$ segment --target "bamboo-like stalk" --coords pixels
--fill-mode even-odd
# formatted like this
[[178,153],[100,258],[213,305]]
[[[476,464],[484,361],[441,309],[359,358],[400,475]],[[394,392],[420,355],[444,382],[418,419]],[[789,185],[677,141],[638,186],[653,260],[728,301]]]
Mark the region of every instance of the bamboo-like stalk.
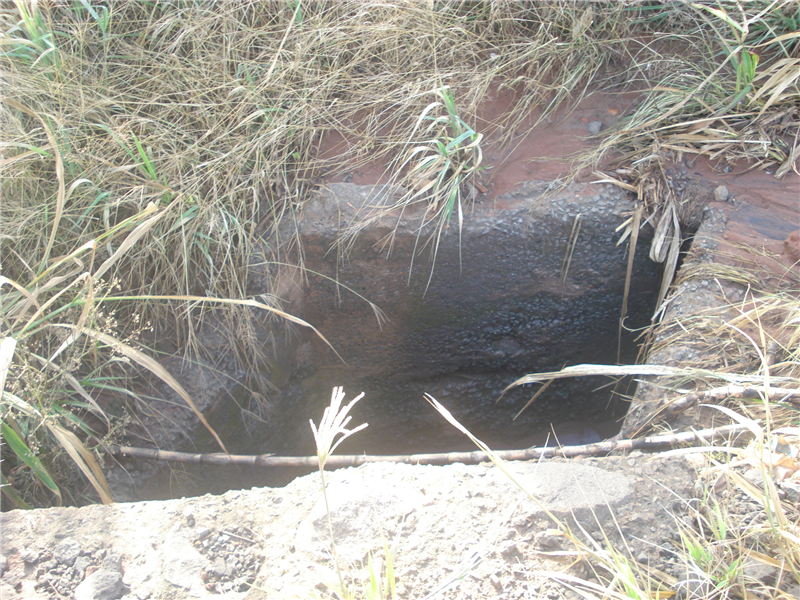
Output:
[[[613,452],[626,452],[634,450],[654,450],[684,444],[705,444],[725,436],[747,434],[747,427],[739,424],[734,424],[711,429],[653,436],[635,439],[613,440],[585,445],[509,450],[495,452],[504,460],[528,460],[542,458],[569,457],[607,454]],[[202,464],[251,466],[258,467],[306,467],[319,468],[318,456],[296,457],[280,457],[269,454],[257,455],[227,455],[222,453],[198,454],[114,445],[106,447],[111,454],[118,456],[129,456],[156,460]],[[483,451],[459,452],[404,455],[331,455],[326,462],[326,467],[339,468],[374,462],[391,462],[417,464],[447,464],[456,463],[475,464],[490,460]]]
[[680,413],[702,402],[717,403],[730,398],[749,399],[765,399],[771,402],[781,402],[800,399],[800,389],[794,388],[771,388],[767,391],[753,387],[747,387],[735,385],[730,385],[692,393],[677,398],[665,406],[650,419],[649,423],[671,419]]

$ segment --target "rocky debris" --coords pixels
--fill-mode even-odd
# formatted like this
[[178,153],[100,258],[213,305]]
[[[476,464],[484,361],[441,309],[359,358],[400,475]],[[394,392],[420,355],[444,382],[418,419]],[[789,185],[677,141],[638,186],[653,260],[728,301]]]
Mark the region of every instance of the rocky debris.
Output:
[[[703,464],[697,455],[663,457],[636,452],[623,456],[506,463],[508,470],[533,496],[526,495],[492,464],[432,466],[374,463],[327,473],[329,503],[337,550],[349,581],[364,581],[369,557],[382,558],[384,540],[395,549],[399,597],[423,597],[442,587],[445,600],[524,598],[571,600],[577,596],[543,573],[565,569],[558,557],[575,549],[569,534],[594,547],[621,550],[629,560],[664,572],[676,579],[676,597],[695,600],[707,592],[705,574],[688,571],[680,532],[709,533],[701,520],[711,518],[707,488],[694,469]],[[0,580],[0,593],[5,600],[162,600],[183,599],[256,600],[308,596],[323,583],[336,580],[329,548],[328,527],[318,472],[298,479],[284,488],[262,488],[178,500],[2,513],[2,564],[8,565]],[[713,486],[718,501],[725,507],[731,536],[768,525],[763,505],[723,478]],[[779,588],[791,596],[798,586],[788,575],[760,562],[752,561],[741,564],[749,589]],[[569,575],[591,580],[591,569],[581,561],[565,572]],[[748,466],[736,467],[744,477]]]
[[[2,598],[25,600],[73,598],[77,600],[134,600],[166,597],[160,594],[168,589],[182,599],[209,596],[222,598],[240,598],[249,590],[262,563],[260,543],[253,538],[258,536],[241,521],[220,531],[215,528],[199,527],[193,532],[193,519],[173,520],[171,507],[150,502],[147,507],[134,504],[87,507],[83,509],[55,509],[3,514],[3,559],[10,567],[0,580]],[[28,532],[24,545],[6,536],[9,521],[18,518]],[[72,524],[76,514],[92,515],[78,520],[102,522],[105,528],[99,530],[89,523],[79,526]],[[58,541],[64,530],[69,530],[71,535]]]
[[[415,509],[431,498],[431,479],[441,474],[437,468],[401,464],[375,463],[370,469],[354,471],[346,478],[331,483],[328,487],[329,501],[334,535],[340,547],[340,555],[352,562],[364,561],[383,531],[405,530],[408,544],[420,548],[424,547],[421,532],[471,528],[478,537],[490,536],[491,521],[483,523],[485,530],[478,526],[472,514],[424,514]],[[520,483],[538,498],[538,502],[527,518],[546,519],[545,509],[560,519],[589,521],[593,518],[604,519],[608,517],[608,506],[619,506],[632,495],[631,482],[627,476],[576,463],[521,463],[512,463],[508,467]],[[476,471],[466,466],[457,464],[444,467],[456,484],[447,490],[448,496],[462,493],[480,499],[475,501],[479,514],[501,496],[506,506],[516,506],[528,500],[527,496],[512,485],[501,471],[494,469],[480,469]],[[328,522],[324,503],[321,499],[299,526],[295,540],[295,548],[313,557],[325,557],[327,553]],[[371,487],[370,480],[384,481],[383,485]]]
[[65,565],[68,567],[72,566],[78,556],[80,556],[82,551],[80,544],[75,539],[68,537],[55,547],[53,551],[53,557],[59,565]]
[[[33,545],[35,541],[31,539],[31,544],[21,549],[18,556],[23,562],[22,572],[29,576],[21,580],[17,591],[25,591],[20,597],[29,598],[45,598],[75,595],[79,598],[95,598],[82,593],[79,597],[77,589],[85,582],[85,578],[98,570],[106,555],[106,550],[94,544],[85,547],[73,537],[67,537],[52,548]],[[14,572],[19,573],[19,564],[14,561],[16,557],[12,555],[8,558],[15,567]],[[104,596],[108,598],[119,598],[115,596]]]
[[258,535],[246,527],[234,526],[230,531],[214,532],[207,530],[197,532],[197,538],[193,544],[203,556],[208,559],[208,564],[200,575],[206,590],[218,594],[228,592],[247,592],[255,580],[255,576],[261,564],[262,559],[259,552],[253,550],[261,545],[255,539]]
[[[397,547],[397,576],[404,597],[420,597],[449,582],[454,586],[443,598],[494,598],[506,593],[532,594],[557,600],[569,598],[561,587],[536,572],[555,567],[541,554],[571,547],[546,511],[600,542],[626,543],[639,558],[647,557],[654,566],[669,567],[651,550],[673,535],[672,516],[663,508],[674,505],[679,515],[692,490],[693,473],[682,459],[663,460],[637,456],[509,463],[512,474],[537,498],[533,501],[492,465],[417,466],[389,463],[375,463],[328,473],[328,492],[338,550],[351,576],[360,579],[365,558],[382,555],[382,536]],[[300,591],[306,595],[331,574],[327,527],[318,473],[297,479],[285,488],[264,488],[179,500],[2,513],[2,554],[9,567],[0,580],[4,599],[37,600],[53,598],[147,600],[182,598],[276,598]],[[457,574],[468,567],[470,576],[459,582]]]

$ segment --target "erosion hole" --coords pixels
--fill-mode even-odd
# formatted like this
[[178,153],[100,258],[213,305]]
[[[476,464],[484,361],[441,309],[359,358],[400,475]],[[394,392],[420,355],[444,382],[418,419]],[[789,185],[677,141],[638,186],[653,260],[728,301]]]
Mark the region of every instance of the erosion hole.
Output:
[[[520,448],[542,443],[553,428],[563,444],[585,443],[616,434],[627,407],[606,378],[585,378],[554,381],[544,394],[515,418],[539,386],[519,387],[499,398],[504,388],[526,373],[558,370],[567,365],[617,362],[618,332],[627,265],[627,244],[617,246],[620,234],[616,229],[633,206],[629,198],[612,186],[577,185],[554,198],[543,200],[547,186],[530,184],[500,202],[478,204],[459,233],[455,216],[440,240],[433,268],[429,259],[430,245],[420,256],[419,249],[434,229],[424,230],[418,240],[413,214],[398,224],[394,215],[363,231],[344,259],[331,250],[347,208],[377,203],[370,188],[338,185],[309,205],[300,226],[309,281],[291,307],[320,330],[345,360],[346,366],[317,338],[305,332],[296,347],[291,385],[285,386],[277,419],[291,436],[279,444],[281,451],[292,454],[314,453],[308,418],[319,419],[335,385],[344,386],[348,399],[363,391],[366,397],[353,412],[353,423],[368,422],[369,427],[340,446],[344,453],[404,454],[474,449],[422,399],[426,392],[438,399],[471,431],[495,448]],[[626,327],[633,330],[649,324],[659,280],[658,266],[646,257],[650,241],[645,231],[635,256]],[[634,333],[625,330],[621,338],[620,363],[633,363],[638,352]],[[380,328],[371,307],[347,288],[378,304],[389,320]],[[380,242],[394,230],[393,248],[388,257]],[[320,278],[311,272],[326,275],[341,285]],[[631,395],[634,389],[616,390]]]
[[[244,396],[207,416],[232,454],[315,455],[309,418],[319,423],[334,386],[344,386],[348,401],[363,391],[366,397],[352,410],[353,426],[367,421],[368,427],[343,443],[336,453],[405,454],[474,450],[473,446],[422,398],[428,392],[447,407],[457,419],[496,450],[543,445],[553,431],[563,445],[587,443],[617,434],[628,407],[623,395],[633,396],[633,386],[615,389],[607,377],[557,380],[529,407],[515,418],[539,386],[518,387],[498,400],[503,389],[522,375],[586,363],[613,364],[617,362],[618,330],[626,277],[628,243],[618,245],[619,228],[634,207],[630,198],[613,186],[574,185],[553,198],[547,185],[531,183],[493,202],[476,203],[460,234],[455,217],[440,241],[432,278],[428,249],[418,252],[432,230],[423,231],[418,242],[419,214],[389,215],[363,230],[345,258],[331,250],[357,209],[383,201],[372,188],[335,184],[307,204],[297,224],[287,224],[286,239],[298,232],[302,243],[305,269],[279,268],[278,289],[289,311],[313,324],[336,348],[346,365],[309,329],[289,326],[269,376],[278,389],[269,400],[274,410],[268,423],[245,429],[240,408],[248,402]],[[154,498],[220,492],[252,486],[281,486],[311,469],[263,469],[182,465],[165,470],[148,484],[144,496]],[[627,317],[621,338],[620,363],[634,363],[638,352],[634,330],[649,325],[660,280],[659,266],[648,259],[652,231],[643,229],[634,259]],[[212,452],[218,450],[209,435],[201,428],[195,446]],[[353,291],[375,303],[389,319],[380,328],[370,305]],[[395,231],[393,250],[388,257],[380,242]]]

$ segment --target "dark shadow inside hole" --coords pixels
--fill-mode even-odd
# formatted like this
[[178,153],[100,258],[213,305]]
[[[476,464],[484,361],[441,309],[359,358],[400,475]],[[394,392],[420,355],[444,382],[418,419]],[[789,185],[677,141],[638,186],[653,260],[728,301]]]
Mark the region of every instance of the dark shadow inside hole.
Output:
[[[425,402],[422,394],[429,393],[446,406],[461,423],[496,450],[544,445],[549,437],[564,445],[596,442],[617,434],[634,390],[630,381],[615,383],[604,376],[558,380],[517,417],[539,385],[519,387],[499,398],[504,388],[526,373],[553,371],[575,364],[615,364],[627,259],[625,246],[616,246],[618,221],[615,217],[583,229],[565,277],[563,266],[571,219],[542,217],[534,230],[520,221],[504,233],[466,235],[460,250],[453,235],[439,249],[434,275],[429,286],[430,265],[419,261],[409,283],[408,270],[414,239],[399,242],[389,260],[375,252],[373,238],[354,250],[344,264],[325,251],[331,240],[306,245],[306,266],[363,293],[387,313],[389,321],[380,329],[368,304],[331,283],[315,281],[302,290],[302,298],[293,311],[318,328],[349,364],[343,365],[321,340],[306,330],[294,328],[282,352],[283,383],[271,399],[274,411],[268,424],[243,433],[241,410],[233,404],[210,419],[233,453],[305,456],[316,454],[309,419],[318,424],[335,386],[344,386],[347,402],[363,391],[366,397],[353,409],[351,427],[367,421],[370,425],[337,448],[337,454],[411,454],[475,450],[472,445]],[[637,361],[636,329],[649,326],[660,281],[660,267],[647,257],[652,232],[642,231],[635,260],[620,358],[622,365]],[[312,469],[261,469],[201,467],[179,467],[196,476],[181,492],[192,494],[255,486],[280,486]],[[202,435],[197,447],[217,451]]]

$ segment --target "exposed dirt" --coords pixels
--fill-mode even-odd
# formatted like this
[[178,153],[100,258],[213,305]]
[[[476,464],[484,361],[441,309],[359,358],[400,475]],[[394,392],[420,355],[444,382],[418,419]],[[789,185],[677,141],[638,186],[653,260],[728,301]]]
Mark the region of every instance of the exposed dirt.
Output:
[[[535,499],[528,497],[493,465],[419,466],[378,462],[327,474],[332,527],[346,581],[359,592],[367,576],[368,555],[383,558],[383,539],[396,550],[395,568],[398,598],[423,598],[440,590],[439,599],[509,598],[571,600],[583,597],[558,581],[575,576],[603,589],[609,575],[576,554],[571,535],[596,553],[611,547],[631,562],[634,571],[653,569],[680,599],[690,597],[685,591],[714,586],[702,573],[692,571],[682,559],[680,531],[696,530],[705,502],[695,469],[704,463],[697,454],[664,458],[635,452],[623,457],[566,459],[510,463],[509,470]],[[7,600],[83,599],[164,600],[195,598],[306,598],[337,580],[330,554],[328,522],[318,474],[311,474],[279,489],[263,488],[168,501],[3,513],[0,595]],[[744,529],[766,522],[764,508],[724,481],[715,487],[719,500],[733,499],[730,509],[733,521]],[[746,588],[758,598],[764,586],[775,586],[794,598],[800,587],[778,569],[753,561],[744,566]],[[758,485],[759,470],[741,467],[740,472]],[[782,491],[796,502],[797,484]]]
[[[515,189],[520,184],[527,181],[551,181],[568,175],[574,155],[591,148],[590,124],[603,129],[611,126],[633,108],[640,95],[635,92],[614,93],[598,92],[591,94],[574,108],[561,107],[548,118],[537,125],[543,111],[541,107],[533,109],[526,119],[516,125],[517,134],[512,135],[508,144],[500,145],[500,140],[507,135],[501,120],[519,100],[520,94],[508,88],[491,90],[478,109],[473,127],[484,136],[481,146],[483,151],[483,165],[488,167],[481,175],[481,182],[487,189],[486,198],[492,200]],[[372,185],[388,181],[387,165],[376,161],[368,161],[349,171],[328,173],[323,179],[323,183],[350,182],[360,185]],[[319,158],[325,160],[336,157],[348,150],[355,141],[354,136],[328,132],[320,141]]]
[[[357,581],[363,578],[367,554],[383,555],[381,534],[397,545],[396,566],[400,597],[421,598],[450,582],[450,589],[441,598],[570,598],[574,597],[539,571],[562,570],[572,559],[556,555],[571,545],[542,510],[542,505],[589,543],[606,535],[621,550],[626,541],[635,560],[681,576],[681,565],[673,559],[676,524],[687,518],[694,474],[683,458],[653,461],[639,452],[639,456],[512,464],[512,470],[543,504],[539,507],[491,465],[433,467],[389,464],[374,464],[328,473],[328,492],[339,556]],[[8,566],[2,580],[3,599],[72,598],[100,598],[87,591],[95,580],[113,581],[114,591],[105,598],[265,598],[305,596],[321,582],[335,580],[328,548],[328,526],[317,473],[279,489],[265,488],[190,499],[3,514],[3,554]],[[568,573],[591,577],[581,562]],[[458,575],[468,564],[467,577],[459,583]],[[574,519],[586,530],[582,535]]]
[[[643,96],[638,92],[592,92],[571,110],[563,106],[548,119],[533,127],[540,117],[542,109],[534,109],[526,120],[518,125],[518,131],[507,148],[501,148],[498,142],[505,132],[498,124],[518,100],[518,94],[511,89],[493,89],[479,108],[474,125],[483,135],[484,164],[491,167],[481,174],[481,182],[487,190],[485,199],[492,200],[518,187],[521,183],[534,180],[553,181],[568,174],[576,155],[591,148],[593,128],[600,126],[600,131],[613,125],[637,106]],[[771,171],[758,170],[747,164],[733,165],[722,162],[712,165],[706,157],[686,155],[683,162],[676,166],[686,178],[700,180],[713,191],[719,186],[727,187],[728,197],[724,202],[711,198],[710,205],[723,211],[728,223],[720,253],[732,262],[750,255],[742,253],[738,245],[761,247],[770,253],[785,256],[779,263],[765,257],[761,264],[770,271],[778,273],[799,260],[786,247],[786,240],[793,231],[800,229],[800,177],[795,169],[778,181]],[[344,173],[328,173],[323,182],[350,181],[361,186],[387,182],[387,165],[372,161]],[[333,158],[352,145],[353,139],[336,133],[324,136],[320,144],[320,159]],[[579,181],[592,180],[591,173],[582,173]],[[601,169],[610,165],[608,161]]]

